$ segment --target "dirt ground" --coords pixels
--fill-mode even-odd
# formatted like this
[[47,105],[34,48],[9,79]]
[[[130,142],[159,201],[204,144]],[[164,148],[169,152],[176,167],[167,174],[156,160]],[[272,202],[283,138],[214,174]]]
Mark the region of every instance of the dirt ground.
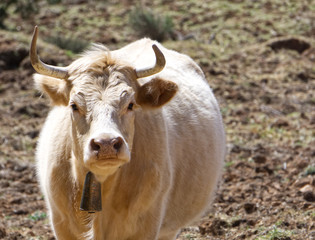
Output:
[[[265,239],[276,240],[303,239],[310,240],[315,239],[315,44],[315,1],[226,0],[222,1],[155,1],[142,3],[160,13],[168,13],[173,20],[177,38],[166,40],[163,45],[189,55],[202,67],[213,90],[220,103],[227,136],[227,155],[221,183],[212,208],[201,220],[182,230],[178,239]],[[108,1],[104,2],[70,1],[66,4],[48,5],[47,1],[39,1],[39,12],[24,20],[17,14],[12,13],[6,21],[7,30],[0,30],[0,239],[54,239],[49,224],[43,198],[38,187],[34,165],[34,153],[39,132],[49,110],[49,100],[34,89],[32,78],[33,71],[28,58],[28,47],[34,25],[40,26],[39,53],[46,63],[63,66],[69,64],[75,55],[46,42],[47,37],[57,34],[75,39],[79,37],[88,42],[100,42],[114,49],[137,39],[137,35],[128,25],[128,14],[137,1]]]

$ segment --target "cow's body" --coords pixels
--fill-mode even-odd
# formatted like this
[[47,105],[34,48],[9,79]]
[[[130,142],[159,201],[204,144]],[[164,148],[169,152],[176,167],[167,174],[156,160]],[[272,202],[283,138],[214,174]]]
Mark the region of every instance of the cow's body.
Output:
[[[178,87],[177,93],[173,99],[162,107],[152,110],[146,110],[138,109],[135,113],[133,142],[130,151],[130,161],[101,179],[102,185],[102,199],[103,211],[91,214],[79,210],[84,178],[88,170],[80,158],[80,154],[73,149],[73,138],[71,110],[68,106],[56,106],[51,110],[41,133],[37,150],[37,170],[42,189],[46,200],[54,231],[58,239],[79,239],[136,240],[175,239],[180,229],[197,218],[208,208],[216,188],[222,167],[225,149],[225,139],[220,112],[214,96],[205,79],[201,70],[189,57],[167,49],[157,43],[147,39],[143,39],[111,53],[113,59],[121,59],[123,63],[136,67],[154,63],[154,57],[151,46],[154,42],[162,51],[166,60],[166,65],[162,72],[150,77],[139,79],[142,84],[156,78],[164,79],[176,83]],[[39,76],[37,82],[41,81]]]

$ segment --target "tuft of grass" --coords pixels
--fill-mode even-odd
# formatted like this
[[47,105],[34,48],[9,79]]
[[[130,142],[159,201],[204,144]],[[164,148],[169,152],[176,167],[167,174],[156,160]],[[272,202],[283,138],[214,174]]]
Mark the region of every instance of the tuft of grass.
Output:
[[172,20],[170,17],[166,16],[159,15],[155,13],[150,10],[145,9],[141,7],[137,7],[130,12],[129,18],[129,22],[134,31],[141,37],[149,37],[153,39],[161,42],[165,40],[173,35],[173,29],[174,25]]
[[47,215],[45,212],[37,211],[31,215],[28,216],[29,219],[33,221],[37,221],[41,220],[46,219]]
[[190,234],[186,234],[184,237],[185,239],[190,240],[195,240],[196,238]]
[[305,170],[305,174],[304,175],[306,176],[311,175],[315,175],[315,165],[312,165],[308,166]]
[[230,162],[226,162],[224,166],[226,168],[228,168],[234,165],[236,163],[232,161],[228,161]]
[[61,0],[46,0],[48,4],[52,5],[61,3],[63,1]]
[[52,36],[45,39],[46,41],[55,45],[62,49],[64,49],[72,52],[73,53],[79,53],[83,51],[89,44],[89,42],[80,39],[69,37],[65,37],[57,35],[53,36]]
[[[73,58],[74,58],[75,54],[75,53],[70,50],[66,50],[65,53],[68,57]],[[81,50],[81,52],[82,52],[82,51]]]
[[284,230],[275,226],[274,226],[272,230],[268,231],[265,235],[258,238],[256,239],[259,240],[287,240],[291,239],[290,236],[292,236],[292,232],[290,231]]

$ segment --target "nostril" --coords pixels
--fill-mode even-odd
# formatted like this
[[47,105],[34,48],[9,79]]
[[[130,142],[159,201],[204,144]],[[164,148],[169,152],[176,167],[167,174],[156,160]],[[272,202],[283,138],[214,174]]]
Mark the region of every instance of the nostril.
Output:
[[112,140],[113,147],[116,151],[120,151],[119,150],[123,144],[123,141],[121,137],[118,137]]
[[99,136],[101,137],[97,137],[90,140],[90,151],[94,152],[98,157],[109,157],[116,154],[116,156],[124,144],[124,140],[120,137],[113,138],[109,138],[105,136]]
[[92,139],[90,143],[91,149],[94,151],[99,151],[101,147],[100,146],[100,142],[99,144],[96,140],[95,142],[95,139]]

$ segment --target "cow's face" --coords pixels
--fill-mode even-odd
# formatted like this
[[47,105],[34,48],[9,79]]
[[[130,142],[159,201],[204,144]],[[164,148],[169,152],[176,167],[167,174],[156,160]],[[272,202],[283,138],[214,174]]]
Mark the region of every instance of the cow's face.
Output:
[[163,80],[158,78],[154,78],[145,84],[140,86],[137,82],[137,77],[133,69],[126,67],[117,67],[113,66],[107,68],[103,71],[81,73],[68,76],[68,81],[40,75],[35,75],[35,81],[39,88],[47,94],[51,99],[54,105],[62,105],[66,107],[72,123],[72,148],[78,164],[93,172],[100,180],[104,179],[130,160],[133,145],[134,133],[134,125],[135,117],[138,111],[150,111],[150,109],[160,107],[169,101],[175,94],[177,90],[177,85],[172,82]]
[[134,133],[134,126],[135,112],[141,107],[136,103],[135,84],[131,83],[136,81],[135,76],[130,73],[127,68],[116,69],[114,68],[109,68],[102,74],[85,74],[74,79],[69,101],[67,106],[70,110],[72,122],[72,133],[74,154],[78,160],[87,168],[98,176],[103,175],[107,175],[114,171],[122,165],[130,161],[132,149]]

